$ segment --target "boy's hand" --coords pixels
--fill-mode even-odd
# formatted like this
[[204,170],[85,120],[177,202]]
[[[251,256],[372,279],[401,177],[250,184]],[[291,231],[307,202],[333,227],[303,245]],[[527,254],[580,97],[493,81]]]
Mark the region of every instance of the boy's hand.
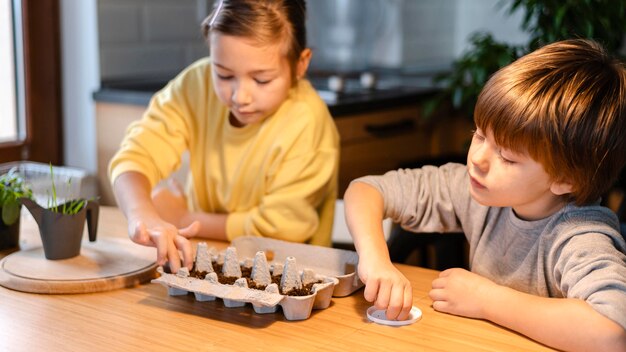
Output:
[[408,318],[412,305],[412,288],[410,283],[402,273],[390,262],[386,260],[379,260],[367,261],[360,258],[358,269],[358,273],[360,278],[365,284],[364,298],[369,302],[375,302],[376,309],[386,309],[386,318],[392,320],[404,320]]
[[432,290],[428,293],[433,302],[433,308],[438,311],[458,315],[474,318],[484,318],[484,304],[490,301],[489,295],[499,286],[491,281],[483,277],[460,268],[452,268],[444,271],[440,273],[439,277],[432,282]]
[[163,266],[168,261],[170,266],[171,272],[176,273],[180,267],[181,260],[179,250],[183,252],[183,265],[191,270],[193,263],[193,257],[192,248],[188,238],[195,236],[198,232],[200,227],[198,221],[185,228],[180,229],[158,217],[140,213],[131,215],[128,222],[130,239],[137,243],[146,246],[152,246],[157,248],[157,265]]

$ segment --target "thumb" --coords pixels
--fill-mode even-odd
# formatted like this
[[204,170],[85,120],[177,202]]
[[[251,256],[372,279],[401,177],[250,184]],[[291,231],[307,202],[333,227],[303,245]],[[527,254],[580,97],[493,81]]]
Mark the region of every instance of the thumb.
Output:
[[200,225],[199,221],[195,221],[188,226],[179,230],[179,234],[185,238],[189,238],[193,237],[197,235],[200,229]]

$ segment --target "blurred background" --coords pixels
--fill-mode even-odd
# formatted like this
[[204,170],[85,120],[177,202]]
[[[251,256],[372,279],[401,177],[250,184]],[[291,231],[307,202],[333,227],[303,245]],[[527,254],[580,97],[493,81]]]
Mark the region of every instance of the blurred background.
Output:
[[[213,0],[0,0],[0,143],[0,161],[31,159],[83,168],[94,173],[98,170],[97,159],[95,102],[92,96],[104,83],[124,81],[162,81],[170,79],[186,65],[207,54],[199,29],[200,22],[212,10]],[[519,29],[521,14],[509,16],[497,6],[497,0],[308,0],[308,24],[310,45],[314,49],[313,70],[362,71],[380,67],[416,72],[429,72],[446,68],[466,47],[469,34],[480,29],[492,31],[498,37],[508,41],[523,42],[528,36]],[[26,87],[32,91],[38,107],[28,106],[33,100],[25,95]],[[42,147],[42,138],[55,145]]]

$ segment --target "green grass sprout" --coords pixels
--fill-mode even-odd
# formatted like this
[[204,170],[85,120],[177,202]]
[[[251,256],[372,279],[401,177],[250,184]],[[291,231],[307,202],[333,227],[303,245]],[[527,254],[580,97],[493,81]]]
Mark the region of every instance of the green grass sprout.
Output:
[[[78,213],[86,204],[86,200],[82,199],[73,199],[66,202],[60,205],[58,204],[58,200],[56,187],[54,181],[54,176],[52,164],[50,162],[50,172],[52,184],[51,190],[52,194],[48,201],[48,209],[53,212],[60,213],[66,215],[74,215]],[[68,188],[71,184],[71,178],[68,182]]]

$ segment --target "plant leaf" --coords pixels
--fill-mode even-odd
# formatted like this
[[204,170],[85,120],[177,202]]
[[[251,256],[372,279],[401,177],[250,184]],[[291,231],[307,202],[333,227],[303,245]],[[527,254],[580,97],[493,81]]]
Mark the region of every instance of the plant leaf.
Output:
[[12,202],[10,203],[4,204],[2,208],[2,219],[3,223],[7,225],[11,225],[16,222],[19,217],[21,204],[17,202]]

